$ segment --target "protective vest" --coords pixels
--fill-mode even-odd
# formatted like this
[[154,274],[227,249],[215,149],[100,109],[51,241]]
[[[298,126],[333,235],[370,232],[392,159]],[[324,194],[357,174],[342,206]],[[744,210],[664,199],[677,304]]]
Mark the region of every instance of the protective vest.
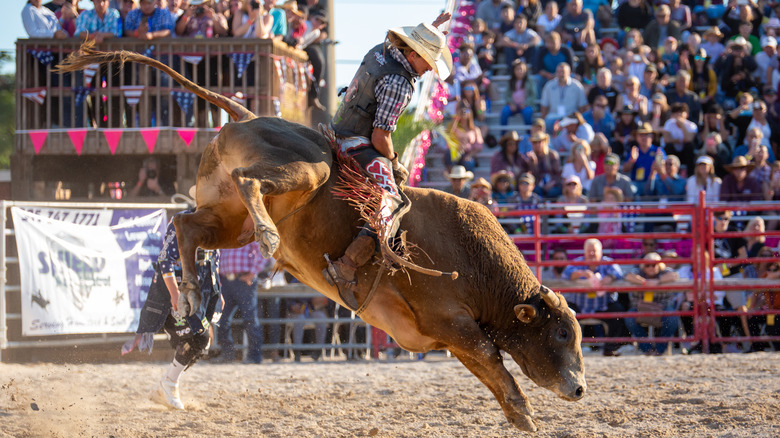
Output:
[[413,85],[412,74],[385,49],[384,44],[379,44],[370,50],[365,56],[357,72],[346,91],[343,99],[337,110],[332,122],[332,126],[335,133],[342,137],[362,136],[370,139],[373,129],[373,124],[377,109],[377,100],[375,94],[375,88],[377,81],[388,75],[398,75],[403,77]]

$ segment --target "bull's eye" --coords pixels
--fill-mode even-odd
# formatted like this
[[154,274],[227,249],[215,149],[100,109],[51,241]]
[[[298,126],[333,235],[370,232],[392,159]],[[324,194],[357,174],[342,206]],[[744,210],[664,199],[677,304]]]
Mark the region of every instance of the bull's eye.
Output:
[[564,341],[568,339],[568,331],[564,328],[559,328],[557,331],[557,335],[559,339]]

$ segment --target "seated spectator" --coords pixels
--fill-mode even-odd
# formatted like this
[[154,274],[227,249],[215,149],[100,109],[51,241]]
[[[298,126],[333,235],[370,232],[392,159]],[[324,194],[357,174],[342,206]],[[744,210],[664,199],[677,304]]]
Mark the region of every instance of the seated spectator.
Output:
[[579,140],[591,141],[595,135],[591,126],[587,124],[579,113],[575,113],[562,119],[559,123],[560,130],[558,134],[552,142],[552,149],[562,155],[567,155],[575,142]]
[[704,147],[697,152],[702,156],[709,156],[713,162],[716,174],[720,179],[728,173],[723,166],[731,162],[731,154],[727,145],[722,142],[719,132],[711,132],[704,142]]
[[691,80],[689,89],[699,96],[701,105],[706,109],[713,103],[718,89],[718,81],[716,73],[708,62],[708,54],[704,48],[700,48],[693,56],[693,62],[690,69],[687,70],[691,76]]
[[753,34],[753,25],[750,21],[744,20],[739,22],[738,27],[738,32],[733,34],[730,38],[730,41],[734,41],[741,36],[747,41],[750,55],[755,57],[761,50],[761,45],[758,36]]
[[[766,194],[765,198],[768,198],[768,200],[776,201],[780,200],[780,161],[777,161],[771,165],[771,176],[766,190]],[[777,229],[777,221],[769,221],[774,225],[766,227],[772,231]]]
[[460,46],[459,51],[460,55],[458,65],[454,66],[453,78],[455,86],[465,88],[467,82],[478,84],[482,82],[483,72],[474,58],[474,47],[466,42]]
[[595,163],[595,172],[594,176],[604,174],[604,160],[608,154],[612,152],[607,139],[602,133],[598,133],[594,136],[594,140],[590,143],[591,151],[590,160]]
[[763,199],[763,189],[760,183],[749,173],[754,167],[744,156],[737,156],[730,165],[723,166],[730,172],[725,177],[720,188],[720,201],[734,202],[758,200]]
[[[780,325],[777,321],[778,315],[772,314],[750,316],[748,322],[750,336],[761,336],[763,326],[766,336],[780,336]],[[754,292],[750,300],[750,310],[776,310],[780,309],[780,291],[759,291]],[[755,277],[770,280],[776,280],[780,279],[780,263],[776,260],[754,264]],[[770,247],[764,246],[759,251],[757,256],[761,258],[777,258],[778,256]],[[770,346],[765,342],[753,342],[748,352],[764,351]],[[780,351],[780,341],[773,341],[772,344],[776,352]]]
[[708,203],[718,202],[720,198],[722,180],[715,175],[713,158],[707,155],[697,157],[693,175],[688,178],[686,184],[685,191],[687,198],[687,202],[693,204],[698,204],[699,200],[699,192],[705,190],[705,201]]
[[529,126],[532,122],[532,117],[538,100],[536,82],[528,76],[528,67],[524,60],[518,59],[512,63],[512,75],[507,90],[505,99],[508,103],[502,110],[500,118],[500,122],[502,126],[507,126],[510,117],[521,112],[525,124]]
[[[690,90],[691,76],[687,70],[682,70],[677,73],[674,85],[674,89],[666,94],[668,104],[672,106],[676,103],[685,103],[688,108],[688,119],[697,125],[701,122],[701,103],[697,94]],[[684,165],[686,160],[682,160]]]
[[467,80],[462,82],[459,90],[460,96],[457,107],[467,106],[471,109],[473,120],[475,125],[481,132],[483,138],[486,137],[488,127],[486,121],[486,101],[481,95],[480,91],[476,82],[472,80]]
[[533,150],[526,155],[529,172],[534,175],[535,179],[538,183],[535,192],[545,198],[557,198],[562,192],[561,165],[559,156],[557,152],[549,148],[549,136],[545,133],[536,133],[531,138],[531,142]]
[[597,74],[600,69],[605,67],[605,63],[601,53],[600,47],[597,43],[592,43],[587,46],[585,50],[585,55],[581,61],[576,66],[574,70],[575,77],[580,80],[587,93],[597,82]]
[[692,15],[691,10],[688,5],[681,3],[681,0],[670,0],[669,6],[670,8],[670,19],[678,23],[679,23],[681,31],[686,31],[692,28]]
[[624,155],[626,151],[630,150],[630,146],[636,142],[635,132],[639,129],[639,125],[637,121],[637,112],[629,107],[625,106],[622,108],[612,136],[613,140],[610,144],[612,151],[620,156]]
[[756,167],[749,173],[765,188],[765,199],[772,172],[771,167],[767,160],[768,156],[768,148],[764,145],[759,145],[754,156],[753,155],[751,163]]
[[557,30],[560,32],[562,43],[569,45],[577,50],[581,50],[589,44],[596,44],[595,27],[595,23],[593,15],[591,11],[583,9],[583,4],[582,0],[570,0],[566,5],[566,10],[563,14]]
[[671,76],[676,74],[680,68],[680,56],[678,52],[678,40],[670,36],[664,40],[663,46],[663,51],[660,56],[660,60],[663,64],[663,72],[667,75]]
[[529,28],[535,28],[537,23],[538,18],[542,15],[542,6],[540,0],[516,0],[517,11],[516,16],[523,16],[527,18]]
[[486,30],[481,34],[481,44],[477,46],[476,53],[479,66],[483,71],[489,71],[496,61],[497,59],[497,51],[495,43],[496,36],[492,31]]
[[664,35],[673,37],[678,40],[681,39],[681,28],[680,23],[671,19],[671,12],[669,6],[661,4],[655,12],[655,19],[650,22],[645,28],[644,33],[644,39],[646,44],[652,48],[662,47],[664,40],[660,37]]
[[469,182],[473,179],[474,176],[472,172],[468,171],[462,165],[456,165],[452,167],[451,171],[445,175],[450,182],[450,186],[444,190],[446,192],[462,198],[468,199],[470,192],[470,186]]
[[588,103],[581,83],[571,77],[571,69],[568,63],[563,62],[557,65],[556,70],[556,79],[548,81],[544,86],[542,90],[540,105],[541,105],[541,114],[548,126],[552,126],[554,122],[576,111],[583,112],[587,109]]
[[444,154],[445,164],[448,168],[455,164],[463,165],[468,171],[473,171],[478,164],[476,159],[476,155],[483,150],[484,144],[481,131],[475,126],[471,109],[465,105],[459,107],[458,113],[450,125],[449,133],[455,139],[455,144],[451,146],[451,150]]
[[653,14],[652,3],[645,0],[630,0],[620,3],[616,11],[618,26],[622,29],[644,29],[650,22],[653,18]]
[[512,66],[515,60],[520,59],[531,63],[535,61],[536,57],[536,50],[537,46],[541,45],[541,39],[538,34],[527,26],[527,18],[523,15],[517,15],[514,20],[513,28],[504,34],[502,41],[502,45],[504,49],[504,53],[507,66]]
[[[677,281],[679,277],[678,273],[666,267],[664,263],[660,262],[661,258],[659,254],[653,251],[644,256],[644,260],[661,263],[647,263],[640,265],[639,269],[625,275],[626,281],[636,285],[652,287]],[[673,311],[677,309],[676,293],[646,291],[631,293],[631,311],[639,311],[642,302],[659,304],[662,311]],[[662,316],[661,320],[662,324],[658,337],[673,337],[677,331],[679,320],[678,316]],[[632,336],[639,338],[647,338],[648,334],[646,329],[633,318],[626,318],[625,324]],[[667,342],[653,344],[640,342],[639,347],[644,354],[661,355],[666,351]]]
[[509,131],[499,139],[500,150],[496,152],[491,160],[491,164],[490,171],[491,175],[503,170],[507,171],[515,175],[517,175],[528,170],[528,160],[527,156],[519,151],[519,146],[520,138],[516,131]]
[[[568,280],[562,275],[567,265],[563,265],[559,266],[552,266],[542,269],[542,278],[539,279],[540,282],[551,280]],[[562,247],[554,247],[549,260],[557,262],[568,262],[568,257],[566,249]],[[555,4],[555,2],[549,2],[548,4]]]
[[[765,141],[763,133],[759,127],[755,127],[748,130],[745,139],[745,144],[736,147],[731,156],[732,161],[735,157],[744,156],[749,162],[757,154],[760,146],[769,146]],[[768,155],[767,162],[774,162],[776,159],[770,148],[768,148]]]
[[598,70],[596,78],[596,83],[590,90],[587,96],[587,100],[590,105],[594,104],[598,96],[604,96],[607,100],[609,113],[615,111],[618,92],[616,88],[612,86],[612,73],[610,69],[605,67]]
[[[578,313],[587,314],[609,312],[622,312],[626,310],[617,302],[617,293],[608,293],[605,289],[614,282],[623,278],[623,273],[619,265],[606,263],[613,260],[603,255],[601,242],[596,238],[586,239],[584,246],[584,256],[576,257],[574,261],[587,261],[592,263],[588,265],[571,265],[566,267],[562,274],[562,278],[583,283],[593,292],[583,293],[568,293],[564,295],[569,306]],[[616,318],[600,319],[608,325],[608,337],[617,337],[622,336],[624,329],[622,320]],[[609,343],[604,346],[604,356],[617,356],[618,344]]]
[[752,73],[757,67],[755,60],[750,54],[750,50],[746,39],[739,36],[728,43],[724,56],[718,60],[714,67],[720,73],[721,83],[720,81],[721,89],[727,98],[732,99],[732,104],[727,108],[733,108],[733,102],[740,93],[744,93],[757,86]]
[[[727,113],[726,122],[732,131],[736,128],[737,132],[737,136],[736,145],[741,145],[745,142],[745,138],[748,133],[747,127],[752,120],[754,98],[752,94],[748,93],[742,93],[739,97],[738,101],[739,103],[737,107]],[[723,138],[728,140],[728,136]]]
[[694,150],[695,148],[694,141],[698,132],[698,128],[697,124],[690,120],[687,103],[674,103],[671,108],[671,116],[664,125],[662,133],[669,154],[676,155],[680,160],[682,164],[689,168],[693,167],[695,156]]
[[512,204],[516,203],[518,194],[514,187],[514,176],[512,173],[505,170],[501,170],[491,175],[492,189],[492,197],[495,202],[499,204]]
[[[293,346],[298,347],[303,345],[304,330],[307,319],[313,319],[328,318],[327,312],[329,305],[329,300],[323,296],[319,296],[308,299],[299,299],[291,300],[288,304],[288,317],[300,321],[293,323],[292,334],[292,338]],[[324,344],[326,339],[327,331],[327,322],[315,322],[315,344]],[[311,356],[314,361],[320,360],[322,348],[320,347],[315,349],[311,352]],[[293,350],[295,363],[301,361],[302,350],[298,348]]]
[[637,144],[631,148],[630,152],[627,159],[622,168],[625,174],[629,175],[636,189],[636,193],[641,196],[644,195],[643,191],[645,184],[651,173],[653,163],[656,161],[660,164],[664,162],[666,155],[663,148],[653,144],[653,133],[651,125],[646,122],[636,131]]
[[619,43],[613,38],[609,37],[605,37],[600,39],[600,46],[603,57],[605,64],[609,65],[612,61],[620,56],[619,51],[620,50]]
[[[718,104],[714,102],[705,112],[702,125],[699,131],[699,136],[702,144],[709,137],[710,133],[719,133],[720,141],[722,142],[730,137],[730,133],[724,116],[723,108]],[[729,155],[726,161],[730,163],[731,157],[730,152],[731,150],[729,146],[725,145],[729,153]],[[716,173],[718,170],[716,167]]]
[[775,37],[767,36],[761,39],[761,51],[755,55],[755,59],[757,66],[754,75],[756,78],[756,82],[762,85],[769,84],[777,84],[772,79],[773,72],[778,69],[777,48],[777,41]]
[[174,23],[170,13],[167,9],[163,9],[156,6],[154,0],[140,0],[140,7],[129,12],[124,22],[124,36],[136,38],[142,40],[150,40],[170,37],[174,29]]
[[22,10],[22,23],[29,38],[53,38],[60,39],[67,38],[69,35],[63,30],[61,25],[54,12],[48,8],[42,6],[42,0],[29,0]]
[[536,178],[529,172],[523,172],[518,179],[518,209],[534,209],[538,205],[542,203],[541,197],[535,193],[535,188]]
[[709,63],[714,64],[725,50],[725,46],[721,42],[724,35],[717,26],[712,26],[705,31],[702,36],[703,40],[700,47],[705,50],[709,57]]
[[473,184],[472,182],[468,199],[486,206],[492,212],[497,212],[498,209],[492,197],[492,185],[485,178],[479,177]]
[[216,12],[213,8],[213,2],[210,0],[190,0],[188,9],[186,8],[176,24],[175,29],[176,34],[183,37],[196,38],[211,38],[219,36],[226,36],[228,32],[228,27],[227,20],[225,16]]
[[544,13],[537,20],[535,29],[543,36],[555,30],[560,22],[562,17],[559,13],[557,2],[551,1],[544,6]]
[[578,181],[581,185],[580,190],[587,194],[590,188],[593,178],[595,177],[596,163],[590,160],[591,153],[590,146],[586,141],[577,139],[572,145],[572,148],[567,158],[562,170],[562,176],[567,182],[569,177],[573,176],[577,176]]
[[618,96],[616,104],[618,108],[627,108],[635,112],[641,120],[645,120],[648,116],[648,99],[639,93],[640,87],[640,82],[637,76],[630,76],[625,80],[624,91]]
[[[767,117],[767,104],[760,100],[754,102],[753,107],[752,118],[747,128],[749,133],[752,129],[757,129],[761,131],[760,143],[768,147],[771,152],[777,142],[777,135],[780,134],[780,127],[770,121]],[[774,153],[770,153],[769,160],[770,163],[775,161]]]
[[500,25],[502,7],[510,2],[503,0],[491,0],[480,2],[476,9],[475,17],[484,21],[489,29],[494,30],[498,30]]
[[[609,213],[601,212],[596,215],[599,220],[582,227],[581,232],[585,234],[613,235],[623,233],[628,231],[625,221],[621,213],[613,212]],[[624,200],[623,192],[616,187],[606,187],[604,190],[602,204],[621,204]],[[604,247],[611,248],[614,244],[615,240],[611,239],[602,239],[602,243]],[[608,208],[615,208],[617,205],[613,205]]]
[[570,204],[584,204],[588,203],[588,198],[583,195],[583,188],[579,177],[575,175],[566,176],[564,183],[562,193],[556,201],[557,203]]
[[630,179],[624,175],[617,172],[620,166],[620,159],[615,153],[609,153],[604,160],[604,173],[595,177],[591,183],[591,187],[588,193],[589,199],[594,202],[602,201],[605,187],[616,187],[620,189],[624,196],[625,201],[630,202],[633,198],[633,186]]
[[767,117],[771,123],[776,124],[780,124],[780,103],[777,99],[777,91],[773,88],[771,86],[767,86],[764,90],[762,96],[767,106]]
[[118,10],[109,7],[107,1],[103,0],[93,0],[94,9],[84,11],[77,17],[75,34],[78,38],[94,40],[97,44],[107,39],[122,37],[122,25]]
[[671,116],[671,109],[667,103],[666,96],[659,92],[654,94],[651,96],[650,107],[650,123],[654,131],[658,133],[662,132],[663,127]]
[[609,110],[607,96],[600,95],[595,97],[591,104],[591,109],[585,112],[582,116],[587,125],[591,127],[594,133],[600,133],[608,138],[612,137],[615,127],[615,122]]
[[662,165],[656,161],[653,162],[650,175],[645,184],[644,193],[645,197],[651,197],[655,200],[667,201],[683,201],[686,196],[686,189],[687,181],[679,176],[680,161],[678,157],[673,155],[666,157]]
[[501,4],[500,19],[499,25],[496,31],[499,43],[503,38],[504,34],[512,29],[514,24],[515,15],[515,10],[513,6],[508,3]]
[[569,47],[561,46],[561,36],[557,31],[551,31],[545,40],[545,47],[541,48],[538,57],[537,63],[534,71],[541,76],[541,80],[540,85],[544,85],[546,82],[556,78],[558,66],[564,62],[569,66],[568,71],[570,72],[574,57],[572,50]]

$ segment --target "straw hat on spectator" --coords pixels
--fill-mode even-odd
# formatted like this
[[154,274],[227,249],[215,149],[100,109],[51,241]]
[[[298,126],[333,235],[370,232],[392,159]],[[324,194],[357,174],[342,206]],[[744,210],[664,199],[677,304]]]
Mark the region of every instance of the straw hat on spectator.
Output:
[[733,159],[731,164],[724,165],[723,167],[730,172],[737,169],[747,168],[747,171],[750,172],[755,166],[754,164],[749,162],[744,156],[738,156]]
[[533,174],[529,172],[523,172],[518,179],[518,184],[523,183],[521,182],[526,182],[533,185],[533,183],[534,185],[536,180]]
[[519,143],[520,139],[519,135],[516,131],[512,130],[505,133],[500,139],[498,143],[503,147],[506,147],[506,142],[511,140]]
[[481,177],[471,184],[471,188],[480,188],[478,187],[484,188],[490,191],[492,191],[492,187],[491,183],[486,180],[485,178]]
[[544,141],[549,140],[549,135],[544,132],[536,132],[530,139],[531,142]]
[[511,185],[514,180],[514,175],[512,172],[505,170],[500,170],[490,175],[490,179],[493,186],[496,186],[499,181],[503,179],[508,181]]
[[288,1],[284,3],[281,7],[283,9],[301,18],[305,17],[304,16],[303,12],[299,10],[298,5],[296,0],[288,0]]
[[707,29],[702,36],[704,37],[702,38],[706,38],[711,35],[720,38],[722,38],[724,35],[717,26],[714,26]]
[[643,122],[636,130],[636,134],[653,134],[653,130],[652,125],[648,122]]
[[389,29],[388,32],[396,36],[406,43],[409,47],[420,55],[442,79],[447,79],[452,71],[453,65],[451,53],[447,45],[446,37],[442,32],[432,25],[427,23],[421,23],[414,27],[409,26]]
[[472,180],[474,176],[472,172],[466,170],[464,166],[460,165],[456,165],[452,167],[452,168],[450,173],[446,174],[447,179],[461,179]]

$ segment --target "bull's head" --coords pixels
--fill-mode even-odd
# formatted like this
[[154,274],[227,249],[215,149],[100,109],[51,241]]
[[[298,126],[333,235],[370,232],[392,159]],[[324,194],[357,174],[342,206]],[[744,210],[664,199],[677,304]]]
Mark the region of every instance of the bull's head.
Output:
[[520,330],[513,336],[514,340],[513,345],[505,349],[520,366],[525,374],[539,386],[551,390],[561,398],[572,401],[581,399],[584,395],[587,387],[584,376],[584,368],[581,347],[582,332],[574,314],[569,308],[564,298],[544,286],[540,286],[541,300],[532,300],[530,304],[519,304],[514,307],[515,314],[520,323]]

